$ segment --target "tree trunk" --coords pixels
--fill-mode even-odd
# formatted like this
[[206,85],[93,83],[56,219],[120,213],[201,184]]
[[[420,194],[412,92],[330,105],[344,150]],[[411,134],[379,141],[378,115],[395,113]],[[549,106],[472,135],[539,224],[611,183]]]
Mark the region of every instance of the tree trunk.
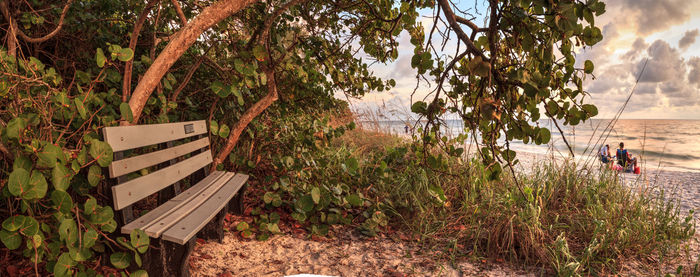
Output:
[[197,17],[192,20],[183,28],[177,32],[146,72],[134,91],[129,103],[132,110],[133,118],[132,123],[136,123],[140,117],[147,100],[162,78],[170,68],[198,38],[204,31],[228,17],[238,12],[258,0],[220,0],[212,5],[204,9]]
[[268,94],[265,96],[245,112],[232,128],[225,147],[218,153],[212,164],[211,171],[215,171],[218,165],[222,163],[232,151],[234,147],[237,143],[243,130],[247,127],[250,122],[264,111],[273,103],[278,99],[277,88],[273,68],[265,72],[267,79]]

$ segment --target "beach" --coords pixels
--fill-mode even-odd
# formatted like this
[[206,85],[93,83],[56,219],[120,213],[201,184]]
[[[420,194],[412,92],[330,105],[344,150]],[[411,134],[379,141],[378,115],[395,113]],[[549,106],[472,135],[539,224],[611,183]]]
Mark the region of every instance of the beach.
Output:
[[[280,224],[283,234],[274,236],[265,242],[241,238],[236,232],[227,232],[223,243],[199,241],[190,260],[193,276],[285,276],[297,274],[316,274],[332,276],[540,276],[547,273],[541,268],[518,266],[499,260],[464,258],[454,260],[440,259],[428,249],[423,249],[419,239],[410,237],[399,231],[382,232],[375,237],[366,237],[349,227],[334,227],[327,238],[308,235],[305,230],[296,228],[288,224]],[[658,193],[664,189],[670,198],[679,201],[682,214],[700,207],[700,189],[696,185],[700,179],[700,173],[655,169],[646,169],[639,175],[624,173],[618,175],[629,188],[640,193]],[[673,258],[674,263],[650,266],[656,262],[625,261],[620,264],[619,276],[634,276],[645,275],[651,272],[674,272],[677,265],[692,266],[700,250],[700,236],[696,235],[681,246],[688,250]],[[515,169],[527,175],[536,164],[550,160],[551,156],[522,152],[518,156],[521,162]],[[229,228],[233,230],[237,222],[252,221],[252,217],[231,216]]]

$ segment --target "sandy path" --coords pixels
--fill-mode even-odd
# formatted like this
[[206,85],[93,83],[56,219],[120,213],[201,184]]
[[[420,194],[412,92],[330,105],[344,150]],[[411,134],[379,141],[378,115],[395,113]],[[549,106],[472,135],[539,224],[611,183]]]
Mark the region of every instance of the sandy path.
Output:
[[306,239],[298,235],[283,235],[275,236],[266,241],[253,241],[242,239],[231,233],[227,233],[222,245],[216,242],[198,243],[190,260],[193,276],[279,276],[299,274],[315,274],[335,276],[507,276],[536,276],[523,271],[517,271],[502,265],[483,263],[477,265],[467,262],[460,262],[454,267],[431,260],[429,256],[421,255],[421,251],[411,244],[386,238],[369,238],[353,234],[347,228],[334,238],[321,241]]

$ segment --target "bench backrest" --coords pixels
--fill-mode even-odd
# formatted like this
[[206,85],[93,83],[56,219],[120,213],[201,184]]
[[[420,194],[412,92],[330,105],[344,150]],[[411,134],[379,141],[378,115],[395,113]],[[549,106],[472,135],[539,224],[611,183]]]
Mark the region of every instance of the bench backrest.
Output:
[[[110,127],[103,128],[103,135],[105,140],[112,148],[115,154],[115,159],[109,167],[109,174],[112,179],[137,171],[164,163],[192,153],[192,155],[183,160],[149,173],[118,184],[111,187],[115,210],[120,210],[165,188],[179,181],[211,163],[212,159],[211,150],[205,149],[210,144],[208,136],[202,134],[207,134],[206,121],[195,121],[160,124],[141,125]],[[147,153],[122,159],[117,158],[120,152],[164,143],[168,143],[168,147]],[[193,137],[200,136],[185,143],[171,147],[173,141],[177,141]]]

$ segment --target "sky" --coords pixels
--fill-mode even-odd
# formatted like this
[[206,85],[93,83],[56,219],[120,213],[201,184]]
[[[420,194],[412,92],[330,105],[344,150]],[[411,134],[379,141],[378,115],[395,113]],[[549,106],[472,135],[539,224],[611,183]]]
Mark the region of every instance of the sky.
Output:
[[[594,78],[586,78],[583,88],[591,94],[587,101],[598,106],[599,118],[612,118],[625,102],[645,62],[647,63],[632,96],[623,113],[621,118],[634,119],[700,119],[700,0],[601,0],[606,3],[606,13],[596,18],[595,23],[603,32],[604,39],[593,47],[577,50],[577,63],[581,64],[586,60],[592,60],[595,65]],[[407,33],[403,32],[399,37],[399,58],[390,64],[373,64],[371,68],[377,76],[388,79],[393,78],[398,86],[386,92],[371,92],[361,99],[352,100],[352,106],[359,111],[378,111],[392,119],[404,119],[409,115],[411,101],[421,100],[431,88],[423,81],[415,94],[411,97],[417,84],[415,71],[410,65],[413,48]],[[422,20],[425,26],[430,26],[432,12],[424,12]],[[475,7],[473,0],[462,1],[458,5],[462,7]]]

